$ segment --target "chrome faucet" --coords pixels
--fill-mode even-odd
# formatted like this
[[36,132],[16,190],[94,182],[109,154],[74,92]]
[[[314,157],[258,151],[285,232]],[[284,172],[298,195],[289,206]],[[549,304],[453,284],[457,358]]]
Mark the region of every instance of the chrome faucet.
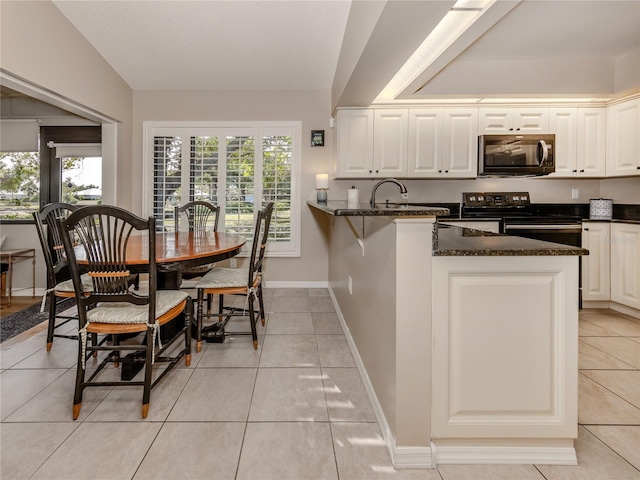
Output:
[[401,197],[405,200],[405,204],[409,203],[408,202],[408,192],[406,186],[397,180],[392,178],[382,180],[376,184],[373,188],[370,201],[371,208],[375,208],[375,193],[379,186],[385,183],[393,183],[397,185],[401,193]]

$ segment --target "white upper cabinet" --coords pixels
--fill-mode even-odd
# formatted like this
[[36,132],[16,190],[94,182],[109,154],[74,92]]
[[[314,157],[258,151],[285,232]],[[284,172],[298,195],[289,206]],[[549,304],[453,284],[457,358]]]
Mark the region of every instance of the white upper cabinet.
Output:
[[577,108],[554,108],[550,110],[550,133],[555,134],[555,150],[554,154],[555,164],[555,172],[549,176],[562,177],[572,177],[577,175]]
[[335,170],[337,178],[384,178],[388,177],[411,178],[475,178],[477,174],[477,108],[431,109],[413,109],[361,109],[339,110],[336,117],[337,129],[337,164]]
[[358,178],[371,177],[373,168],[373,109],[361,109],[359,110],[341,110],[337,112],[336,120],[337,134],[337,165],[336,172],[338,178]]
[[606,160],[606,108],[550,108],[550,132],[556,135],[556,145],[555,154],[556,172],[551,176],[560,177],[604,177]]
[[491,134],[498,134],[521,133],[525,134],[544,133],[549,133],[549,108],[480,108],[478,130],[480,135]]
[[607,107],[607,149],[606,172],[607,176],[619,176],[640,175],[640,99],[635,99]]
[[407,173],[407,145],[408,123],[408,109],[376,109],[374,112],[374,141],[373,164],[371,175],[375,177],[406,177]]
[[407,109],[354,109],[338,111],[336,119],[337,127],[337,160],[336,177],[343,178],[405,177],[407,173],[407,142],[408,114]]
[[478,147],[478,110],[474,108],[461,109],[443,109],[443,158],[441,175],[446,178],[473,178],[477,177]]
[[442,151],[443,115],[443,109],[409,109],[408,149],[408,177],[441,177],[443,157]]

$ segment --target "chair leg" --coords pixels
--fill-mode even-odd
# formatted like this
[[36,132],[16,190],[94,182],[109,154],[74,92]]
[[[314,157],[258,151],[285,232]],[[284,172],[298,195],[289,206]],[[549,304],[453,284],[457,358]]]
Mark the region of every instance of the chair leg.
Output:
[[210,293],[208,293],[207,296],[207,313],[209,314],[211,313],[212,301],[213,295]]
[[46,351],[50,351],[52,347],[53,338],[55,326],[56,319],[57,303],[55,294],[53,292],[49,292],[49,314],[47,335],[46,344]]
[[85,370],[83,367],[83,354],[82,341],[79,337],[78,342],[78,352],[77,367],[75,387],[74,394],[74,398],[72,412],[72,417],[75,421],[79,416],[82,405],[82,401],[84,386],[84,382]]
[[197,294],[197,301],[196,324],[196,352],[199,353],[202,348],[202,336],[203,314],[204,289],[198,289]]
[[254,294],[250,292],[249,297],[249,306],[248,304],[249,309],[250,323],[253,342],[254,348],[256,351],[258,348],[258,340],[257,336],[256,323],[257,319],[255,318],[254,305]]
[[144,376],[143,396],[142,405],[142,419],[146,418],[148,413],[150,400],[152,371],[152,357],[153,341],[152,328],[148,327],[146,337],[147,341],[146,346],[146,353],[144,369],[145,369]]
[[188,368],[191,364],[191,328],[193,320],[193,302],[190,296],[187,300],[187,310],[185,313],[185,363]]
[[260,314],[261,322],[262,326],[265,326],[266,322],[264,306],[263,297],[262,287],[262,283],[261,282],[258,286],[257,291],[257,298],[258,296]]
[[218,322],[222,322],[223,320],[224,306],[224,295],[220,294],[219,293],[219,298],[218,317]]
[[118,347],[120,343],[120,339],[118,335],[112,335],[112,342],[114,349],[114,354],[113,358],[114,368],[118,368],[119,366],[120,351],[116,348]]

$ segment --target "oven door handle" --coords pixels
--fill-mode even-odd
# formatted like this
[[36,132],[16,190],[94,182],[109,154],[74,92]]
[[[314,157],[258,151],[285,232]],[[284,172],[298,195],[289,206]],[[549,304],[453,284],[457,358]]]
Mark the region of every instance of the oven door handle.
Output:
[[554,224],[544,225],[539,224],[533,225],[526,225],[514,224],[510,225],[506,223],[504,227],[505,231],[510,230],[560,230],[569,231],[573,232],[582,231],[582,225],[558,225]]

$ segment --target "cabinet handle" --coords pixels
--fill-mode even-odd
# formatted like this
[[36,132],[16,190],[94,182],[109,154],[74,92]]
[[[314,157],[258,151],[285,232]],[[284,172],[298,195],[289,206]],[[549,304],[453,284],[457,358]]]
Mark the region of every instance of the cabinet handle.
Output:
[[637,169],[640,170],[640,166],[637,166]]
[[379,173],[379,170],[376,170],[376,174]]
[[369,170],[369,173],[373,173],[372,170]]
[[442,170],[438,170],[438,173],[442,173]]
[[519,131],[520,131],[520,130],[519,126],[516,130]]
[[581,168],[580,173],[584,173],[584,171],[586,170],[582,169]]
[[513,131],[514,129],[513,128],[509,128],[509,131]]
[[584,231],[589,231],[589,229],[590,228],[586,227],[585,226]]
[[445,170],[445,173],[449,173],[449,171],[447,170]]
[[572,170],[572,173],[577,173],[577,170],[573,169],[575,170]]

